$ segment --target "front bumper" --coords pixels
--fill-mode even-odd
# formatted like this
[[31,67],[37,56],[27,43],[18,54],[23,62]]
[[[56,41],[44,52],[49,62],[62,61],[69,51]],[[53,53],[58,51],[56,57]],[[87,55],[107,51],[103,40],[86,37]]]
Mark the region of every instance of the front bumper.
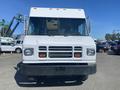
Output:
[[83,64],[78,63],[80,64],[66,64],[62,63],[56,64],[27,64],[21,63],[20,68],[20,72],[25,75],[30,76],[56,76],[71,75],[87,75],[96,73],[96,64],[89,65],[87,64],[81,63]]

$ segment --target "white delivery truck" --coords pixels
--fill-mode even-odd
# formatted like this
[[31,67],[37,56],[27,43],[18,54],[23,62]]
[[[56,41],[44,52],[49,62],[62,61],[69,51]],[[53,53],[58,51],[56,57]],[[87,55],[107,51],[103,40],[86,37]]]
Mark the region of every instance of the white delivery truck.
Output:
[[3,52],[12,52],[21,53],[22,51],[22,43],[18,44],[14,42],[16,41],[12,38],[10,37],[0,37],[0,51]]
[[85,13],[83,9],[77,9],[57,8],[40,8],[34,7],[30,9],[30,14],[28,23],[27,34],[24,38],[23,43],[23,51],[22,62],[20,66],[20,71],[23,75],[30,76],[73,76],[82,77],[90,75],[88,74],[92,74],[96,73],[96,46],[94,40],[89,35],[90,31],[89,29],[89,25],[86,18]]

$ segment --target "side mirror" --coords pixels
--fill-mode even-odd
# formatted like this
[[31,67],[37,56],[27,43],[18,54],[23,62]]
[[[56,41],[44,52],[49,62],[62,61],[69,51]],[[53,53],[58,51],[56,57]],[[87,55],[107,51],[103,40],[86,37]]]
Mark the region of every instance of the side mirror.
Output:
[[88,36],[91,32],[91,24],[88,16],[86,19],[86,30]]
[[28,31],[29,18],[30,17],[24,16],[24,34],[26,35]]

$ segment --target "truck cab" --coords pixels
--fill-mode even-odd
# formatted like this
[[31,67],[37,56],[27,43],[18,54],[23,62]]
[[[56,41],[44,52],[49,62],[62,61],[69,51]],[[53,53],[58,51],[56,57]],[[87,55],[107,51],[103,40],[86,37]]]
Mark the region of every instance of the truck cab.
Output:
[[20,67],[20,70],[23,75],[30,76],[89,76],[87,75],[92,74],[96,73],[96,46],[94,41],[90,35],[89,37],[90,29],[89,31],[90,28],[86,18],[85,13],[83,9],[77,9],[57,8],[44,8],[32,7],[30,11],[29,20],[27,24],[26,36],[24,37],[23,44],[23,48],[22,63]]

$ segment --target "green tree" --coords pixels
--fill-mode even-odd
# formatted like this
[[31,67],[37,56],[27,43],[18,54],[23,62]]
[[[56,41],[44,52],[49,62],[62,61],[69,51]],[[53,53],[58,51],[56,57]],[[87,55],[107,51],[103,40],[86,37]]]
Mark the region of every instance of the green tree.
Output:
[[[6,33],[6,32],[8,29],[9,25],[6,25],[2,26],[2,27],[0,31],[1,31],[1,36],[7,36]],[[11,31],[11,30],[10,29],[10,31]]]
[[112,36],[112,41],[117,40],[117,38],[115,33],[113,33]]
[[105,36],[105,39],[109,41],[110,40],[112,39],[112,35],[107,33]]
[[116,36],[117,40],[120,40],[120,33],[117,33]]
[[3,18],[0,22],[0,27],[3,26],[4,26],[5,22],[5,20]]

